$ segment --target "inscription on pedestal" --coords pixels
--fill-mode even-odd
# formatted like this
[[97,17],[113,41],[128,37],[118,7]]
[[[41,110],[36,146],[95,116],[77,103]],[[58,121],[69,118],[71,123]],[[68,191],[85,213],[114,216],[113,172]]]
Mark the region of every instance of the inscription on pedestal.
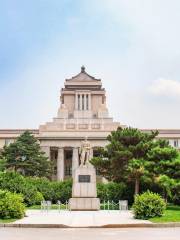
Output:
[[78,178],[79,182],[82,183],[90,183],[90,175],[79,175]]

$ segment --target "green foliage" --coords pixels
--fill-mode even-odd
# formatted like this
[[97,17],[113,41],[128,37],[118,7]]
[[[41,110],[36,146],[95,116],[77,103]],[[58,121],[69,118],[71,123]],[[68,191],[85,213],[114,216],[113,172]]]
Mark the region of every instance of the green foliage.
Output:
[[71,196],[72,192],[72,182],[71,180],[67,180],[62,182],[52,181],[47,180],[49,179],[43,178],[28,178],[28,181],[36,187],[39,192],[41,192],[45,200],[50,200],[55,203],[59,200],[62,202],[68,201]]
[[13,193],[6,191],[4,191],[0,190],[0,218],[4,219],[13,218],[21,218],[24,216],[25,212],[25,207],[23,203],[23,198],[21,195]]
[[46,176],[46,177],[50,176],[52,169],[52,167],[50,163],[45,155],[45,153],[41,151],[40,146],[40,145],[37,140],[29,131],[25,131],[22,135],[18,137],[14,143],[12,143],[8,146],[4,146],[0,159],[5,159],[6,163],[5,164],[6,168],[14,171],[19,172],[23,175],[28,176],[40,176],[38,177]]
[[140,195],[136,195],[135,198],[135,200],[133,206],[133,210],[135,218],[140,219],[147,219],[152,217],[161,216],[162,216],[166,207],[166,206],[165,202],[159,194],[153,193],[149,191],[147,191]]
[[[165,175],[171,179],[178,182],[180,178],[180,156],[177,151],[177,150],[170,146],[168,142],[164,140],[155,139],[159,132],[156,132],[145,133],[137,129],[131,128],[118,128],[117,130],[112,132],[107,138],[109,142],[105,149],[101,149],[99,156],[91,160],[92,164],[96,167],[99,173],[106,178],[111,181],[118,182],[124,182],[128,185],[130,182],[134,183],[134,195],[138,194],[140,190],[140,185],[144,184],[147,180],[155,183],[161,175]],[[165,190],[162,179],[160,186],[165,193]],[[166,192],[168,196],[170,195],[170,189],[166,188]],[[167,180],[164,184],[167,185]],[[170,184],[170,188],[173,186]],[[146,191],[149,188],[145,188]]]
[[175,204],[180,205],[180,181],[178,181],[172,188],[171,190],[172,194],[172,202]]
[[0,172],[3,171],[5,171],[6,167],[6,162],[5,157],[4,159],[1,155],[0,158]]
[[169,205],[162,216],[160,217],[155,217],[148,219],[151,221],[156,223],[169,222],[180,222],[180,206],[170,205]]
[[64,182],[51,181],[45,178],[25,177],[19,174],[20,173],[10,172],[1,172],[0,175],[0,189],[8,190],[8,191],[16,193],[21,193],[24,197],[24,201],[26,205],[30,206],[38,204],[43,200],[50,200],[55,203],[59,200],[63,202],[67,201],[71,196],[72,192],[72,182],[71,180],[63,181]]
[[108,179],[108,180],[117,182],[132,181],[134,182],[136,187],[135,192],[136,194],[139,190],[139,186],[140,178],[146,173],[145,166],[147,158],[147,154],[153,143],[154,138],[157,136],[158,132],[144,133],[137,129],[131,128],[125,128],[123,129],[119,127],[117,131],[113,131],[106,139],[110,142],[102,152],[101,150],[101,155],[97,158],[93,158],[92,162],[100,173],[102,175]]
[[43,197],[41,193],[36,190],[38,189],[34,185],[21,175],[19,173],[11,172],[1,172],[0,175],[0,189],[8,190],[9,191],[15,193],[21,193],[24,197],[24,201],[28,206],[36,204],[40,204],[41,200],[43,200]]
[[167,203],[168,196],[170,198],[172,198],[172,192],[171,192],[173,185],[174,187],[176,183],[175,180],[170,178],[166,175],[161,175],[157,178],[157,182],[163,190],[164,199],[165,199]]
[[100,197],[100,201],[106,201],[108,200],[118,202],[121,198],[121,200],[123,199],[123,195],[126,188],[125,184],[123,183],[118,183],[110,182],[106,184],[101,183],[97,183],[97,195],[99,199]]
[[156,177],[160,175],[166,175],[171,178],[180,178],[180,159],[178,159],[179,155],[179,154],[176,149],[172,147],[164,140],[156,140],[153,144],[152,148],[149,150],[148,155],[148,168],[149,172],[151,172],[152,177]]

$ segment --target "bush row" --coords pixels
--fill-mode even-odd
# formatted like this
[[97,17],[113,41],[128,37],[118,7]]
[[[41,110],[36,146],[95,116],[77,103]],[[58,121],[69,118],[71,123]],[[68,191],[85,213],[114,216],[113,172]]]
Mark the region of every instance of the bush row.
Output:
[[0,175],[0,189],[9,191],[13,193],[19,193],[23,195],[24,200],[25,204],[29,206],[33,205],[38,204],[44,199],[42,193],[37,190],[36,186],[35,186],[26,179],[26,178],[19,174],[14,172],[1,172]]
[[[12,172],[0,172],[0,218],[20,218],[24,216],[24,212],[25,208],[23,202],[29,206],[33,205],[38,204],[43,200],[51,200],[54,204],[59,200],[63,203],[71,197],[72,185],[72,180],[62,181],[64,182],[51,181],[45,178],[40,178],[24,177],[18,173]],[[147,219],[151,217],[157,216],[161,216],[165,208],[165,204],[163,199],[157,194],[149,191],[135,197],[135,201],[133,205],[134,214],[136,218]],[[129,188],[123,183],[113,183],[111,182],[106,184],[100,183],[97,184],[97,194],[101,201],[106,201],[108,200],[118,202],[119,200],[128,199],[127,196],[131,196],[130,185]],[[178,190],[177,191],[177,199],[178,197]]]
[[[24,177],[18,173],[12,172],[0,172],[0,189],[7,190],[11,192],[17,193],[21,193],[24,197],[24,202],[29,206],[39,204],[43,200],[49,200],[55,203],[59,200],[63,203],[71,197],[72,189],[72,181],[70,180],[62,181],[64,182],[51,181],[45,178]],[[109,183],[105,184],[101,183],[97,183],[97,194],[101,201],[105,201],[109,200],[117,202],[121,199],[127,199],[126,197],[127,189],[125,184],[121,183]]]

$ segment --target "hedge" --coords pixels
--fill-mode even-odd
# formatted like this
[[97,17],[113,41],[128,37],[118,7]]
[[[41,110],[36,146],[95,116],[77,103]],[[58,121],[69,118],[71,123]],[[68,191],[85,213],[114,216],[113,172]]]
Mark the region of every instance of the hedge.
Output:
[[[72,180],[68,180],[61,182],[55,181],[51,181],[46,178],[24,177],[18,173],[12,172],[0,172],[0,189],[7,190],[11,192],[23,194],[26,205],[31,206],[36,204],[40,204],[41,200],[49,200],[55,203],[59,200],[63,203],[71,198],[72,190]],[[124,183],[115,183],[111,182],[106,184],[101,183],[97,183],[97,194],[101,201],[106,201],[108,200],[117,202],[123,199],[128,199],[129,195],[132,199],[133,194],[129,194],[129,191]]]
[[12,172],[1,172],[0,175],[0,189],[5,190],[7,190],[14,193],[18,193],[22,194],[24,198],[24,202],[29,206],[37,204],[41,204],[39,203],[44,199],[42,194],[39,192],[38,192],[37,188],[24,177],[18,173]]

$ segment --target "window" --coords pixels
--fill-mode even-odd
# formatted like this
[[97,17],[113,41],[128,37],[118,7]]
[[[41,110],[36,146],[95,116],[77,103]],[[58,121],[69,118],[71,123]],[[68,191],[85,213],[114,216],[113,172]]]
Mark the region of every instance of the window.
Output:
[[178,146],[178,139],[174,140],[174,147],[177,148]]
[[89,110],[88,108],[89,108],[88,104],[89,105],[88,99],[88,95],[86,95],[86,109]]
[[84,103],[84,98],[85,100],[84,95],[83,93],[82,98],[82,110],[86,109],[85,108]]
[[78,93],[78,110],[80,110],[80,95]]
[[11,139],[5,139],[5,146],[7,146],[12,142]]
[[70,166],[66,166],[65,169],[65,176],[71,176],[72,174],[72,167]]

